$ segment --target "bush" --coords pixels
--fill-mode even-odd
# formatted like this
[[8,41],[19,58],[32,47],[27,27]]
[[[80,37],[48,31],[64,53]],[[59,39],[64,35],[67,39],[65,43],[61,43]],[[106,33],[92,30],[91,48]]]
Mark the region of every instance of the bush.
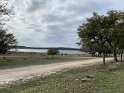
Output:
[[59,50],[57,49],[51,48],[49,49],[48,49],[47,53],[48,55],[52,55],[52,58],[55,57],[53,56],[59,54]]

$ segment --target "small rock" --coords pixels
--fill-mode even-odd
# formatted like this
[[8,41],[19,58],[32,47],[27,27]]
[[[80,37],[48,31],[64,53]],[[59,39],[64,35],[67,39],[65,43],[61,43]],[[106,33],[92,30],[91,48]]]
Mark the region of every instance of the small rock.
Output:
[[82,82],[86,82],[91,80],[87,78],[86,78],[81,79]]
[[76,79],[77,82],[79,79]]
[[99,91],[98,91],[99,93],[101,92]]

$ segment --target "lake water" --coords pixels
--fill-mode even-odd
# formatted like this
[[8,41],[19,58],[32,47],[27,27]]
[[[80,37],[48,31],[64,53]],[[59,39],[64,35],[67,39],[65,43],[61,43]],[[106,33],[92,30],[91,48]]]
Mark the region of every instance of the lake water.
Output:
[[[17,52],[29,52],[42,53],[47,53],[47,49],[17,49]],[[84,54],[86,53],[76,50],[59,50],[60,54],[62,53],[65,54]]]

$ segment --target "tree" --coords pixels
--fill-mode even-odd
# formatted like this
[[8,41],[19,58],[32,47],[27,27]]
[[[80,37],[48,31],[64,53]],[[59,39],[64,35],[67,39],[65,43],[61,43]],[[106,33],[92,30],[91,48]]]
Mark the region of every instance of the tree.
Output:
[[96,45],[99,46],[99,50],[100,48],[103,54],[103,63],[105,66],[105,49],[106,39],[105,37],[107,33],[106,32],[106,27],[105,20],[106,22],[106,17],[98,15],[97,13],[93,13],[93,16],[90,18],[88,18],[86,23],[82,25],[78,28],[78,34],[81,40],[80,43],[81,41],[82,46],[90,47],[91,50],[93,54],[95,52],[93,51],[92,50],[94,49],[92,49],[94,45],[94,44],[98,44]]
[[7,1],[6,0],[2,0],[1,2],[0,0],[0,29],[3,29],[4,24],[5,26],[5,21],[9,21],[8,20],[10,16],[11,14],[12,16],[12,14],[11,10],[7,8]]
[[107,35],[106,39],[112,50],[113,51],[114,59],[115,62],[118,62],[117,55],[117,47],[119,43],[120,37],[123,37],[124,37],[124,35],[122,36],[122,33],[124,33],[124,12],[120,11],[112,10],[113,11],[109,11],[107,14],[107,19],[106,24],[109,26],[106,28],[107,30],[108,35]]
[[103,56],[103,63],[105,66],[105,55],[107,50],[110,54],[110,52],[113,51],[114,60],[115,62],[119,61],[117,59],[117,54],[116,52],[118,47],[117,47],[119,43],[120,37],[124,37],[124,34],[122,36],[122,33],[124,33],[124,18],[124,12],[118,11],[116,11],[112,10],[114,11],[109,11],[106,16],[102,15],[101,16],[96,13],[95,14],[94,12],[92,17],[87,19],[87,22],[81,25],[78,29],[78,34],[80,38],[80,42],[82,46],[90,47],[91,50],[97,42],[98,45],[100,50],[102,50]]
[[59,50],[53,48],[49,48],[51,49],[48,49],[47,53],[48,55],[52,55],[52,59],[54,56],[54,55],[59,54]]
[[5,22],[6,21],[8,20],[7,15],[8,17],[11,13],[12,12],[8,9],[7,8],[7,3],[4,1],[0,1],[0,54],[4,54],[5,55],[7,51],[11,49],[11,48],[15,48],[14,47],[17,43],[17,42],[13,34],[9,33],[7,33],[7,30],[3,30],[6,28],[4,28]]
[[124,52],[124,37],[121,37],[119,41],[118,47],[119,49],[119,53],[121,56],[121,62],[122,60],[122,56]]
[[1,30],[0,30],[0,54],[4,54],[5,55],[7,51],[11,49],[12,48],[14,48],[16,46],[17,42],[14,36],[12,35],[14,34],[9,33],[9,34],[5,32],[7,31]]

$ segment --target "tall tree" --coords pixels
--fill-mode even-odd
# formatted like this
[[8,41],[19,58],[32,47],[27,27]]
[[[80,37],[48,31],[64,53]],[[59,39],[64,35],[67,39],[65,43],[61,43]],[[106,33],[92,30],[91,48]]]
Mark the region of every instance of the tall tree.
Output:
[[0,30],[0,54],[4,54],[9,50],[12,48],[14,48],[16,46],[17,42],[14,36],[12,35],[14,34],[9,33],[9,34],[5,32],[7,31],[1,30]]
[[114,59],[115,62],[118,62],[117,55],[117,46],[119,43],[120,37],[124,37],[124,35],[121,34],[124,33],[124,12],[120,11],[113,10],[111,11],[110,11],[106,14],[109,14],[107,16],[107,20],[106,24],[108,25],[107,30],[108,34],[106,38],[106,39],[112,50],[113,51]]
[[78,34],[81,39],[81,44],[87,46],[88,48],[90,44],[91,48],[94,46],[92,45],[97,43],[103,54],[103,63],[105,66],[105,50],[106,38],[105,38],[107,33],[106,32],[106,27],[105,20],[106,22],[106,17],[98,15],[97,13],[93,13],[93,16],[92,17],[87,19],[87,23],[84,24],[80,26],[78,30]]
[[[118,61],[117,57],[117,53],[116,53],[120,39],[120,37],[124,37],[124,35],[121,34],[124,33],[124,12],[120,11],[116,11],[112,10],[114,11],[109,11],[105,16],[103,15],[101,16],[96,13],[95,14],[94,12],[92,17],[87,19],[87,22],[80,26],[78,30],[78,34],[81,40],[80,41],[81,45],[83,45],[87,47],[91,47],[92,49],[93,45],[93,44],[97,43],[102,51],[103,55],[103,63],[105,66],[105,55],[106,49],[107,47],[109,48],[107,49],[110,53],[111,49],[113,51],[114,59],[115,63],[116,62]],[[106,44],[107,46],[106,48]]]
[[2,27],[5,25],[5,21],[9,20],[8,19],[8,16],[12,14],[11,13],[9,9],[7,7],[7,2],[6,4],[5,0],[1,0],[3,1],[0,1],[0,54],[4,54],[9,50],[14,47],[17,43],[17,42],[13,34],[9,33],[6,32],[8,31],[3,29],[6,29]]

